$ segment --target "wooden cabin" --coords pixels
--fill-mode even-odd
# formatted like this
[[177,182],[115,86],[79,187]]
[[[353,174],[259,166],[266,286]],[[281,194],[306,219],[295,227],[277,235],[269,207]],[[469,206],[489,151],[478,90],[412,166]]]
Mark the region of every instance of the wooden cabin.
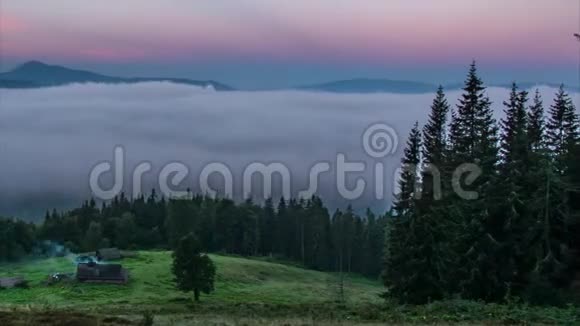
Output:
[[93,262],[89,263],[82,263],[77,265],[77,270],[76,277],[78,281],[82,282],[97,283],[101,283],[124,284],[128,283],[128,271],[118,264],[99,264]]
[[3,277],[5,278],[0,278],[0,289],[23,288],[26,288],[28,285],[27,281],[22,277]]

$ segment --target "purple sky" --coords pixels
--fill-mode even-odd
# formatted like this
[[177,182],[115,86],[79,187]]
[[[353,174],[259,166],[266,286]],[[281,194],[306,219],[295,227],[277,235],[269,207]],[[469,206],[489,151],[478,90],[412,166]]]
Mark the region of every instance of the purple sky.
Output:
[[1,0],[0,5],[0,51],[3,71],[22,61],[35,59],[122,75],[152,75],[216,79],[248,87],[278,86],[343,78],[368,77],[446,82],[462,80],[467,64],[474,58],[478,60],[486,77],[493,82],[508,82],[512,80],[578,83],[577,69],[580,43],[574,41],[572,34],[580,30],[580,0],[496,0],[476,1],[454,0],[424,1],[296,0],[290,1],[254,0],[167,0],[163,1],[119,0],[80,1],[76,0],[54,0],[42,2],[35,0]]

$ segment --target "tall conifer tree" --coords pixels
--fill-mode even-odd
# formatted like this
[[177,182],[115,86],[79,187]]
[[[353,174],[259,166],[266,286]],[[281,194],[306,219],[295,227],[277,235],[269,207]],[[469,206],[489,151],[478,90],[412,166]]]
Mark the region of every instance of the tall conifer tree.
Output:
[[427,124],[423,127],[423,156],[424,170],[422,179],[423,185],[423,191],[422,202],[427,206],[431,204],[434,199],[440,199],[441,194],[435,192],[440,190],[440,185],[441,171],[444,167],[444,157],[446,150],[446,131],[447,117],[449,113],[449,105],[446,99],[441,85],[431,106],[431,110]]
[[571,162],[570,156],[574,147],[578,141],[578,117],[571,99],[564,89],[562,84],[556,94],[554,102],[549,111],[549,120],[546,127],[547,139],[547,143],[553,154],[553,158],[555,162],[556,169],[561,173],[566,173],[566,165]]
[[[456,278],[461,295],[467,298],[471,297],[488,299],[496,294],[498,286],[502,286],[496,276],[496,268],[489,259],[493,254],[496,245],[487,228],[490,217],[490,207],[496,204],[490,195],[493,190],[491,186],[497,175],[498,148],[497,127],[491,107],[491,102],[487,96],[482,81],[477,74],[477,69],[474,61],[470,67],[464,88],[451,123],[450,142],[450,156],[449,161],[455,169],[465,163],[472,163],[477,165],[481,172],[477,179],[468,187],[463,188],[477,193],[477,198],[472,200],[460,198],[447,202],[447,210],[452,219],[457,221],[460,226],[456,232],[452,249],[460,255],[457,271],[451,277]],[[453,180],[455,184],[461,180]]]
[[412,213],[415,207],[415,200],[418,196],[419,187],[418,186],[418,175],[421,152],[421,137],[417,121],[415,124],[411,131],[407,142],[407,146],[404,151],[404,156],[402,160],[402,170],[399,182],[399,192],[394,204],[394,211],[400,216],[406,216]]
[[528,123],[527,135],[530,148],[534,152],[536,152],[543,148],[545,143],[544,136],[545,129],[544,112],[543,102],[540,93],[538,89],[536,89],[532,104],[529,108],[527,115]]
[[[397,214],[388,222],[385,249],[385,255],[384,260],[385,268],[382,275],[383,281],[388,290],[387,295],[397,298],[402,301],[416,301],[414,294],[409,292],[409,276],[411,272],[412,274],[409,254],[412,250],[409,248],[412,238],[412,221],[417,212],[416,208],[416,191],[421,191],[418,187],[418,170],[421,157],[421,137],[419,129],[418,122],[416,122],[409,135],[402,160],[402,170],[399,182],[399,191],[392,210]],[[414,295],[410,298],[408,295]]]

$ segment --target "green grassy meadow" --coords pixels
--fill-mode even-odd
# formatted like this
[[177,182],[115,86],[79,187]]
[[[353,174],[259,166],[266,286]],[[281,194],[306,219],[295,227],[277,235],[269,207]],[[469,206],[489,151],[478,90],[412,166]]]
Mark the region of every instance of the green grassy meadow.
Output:
[[[387,322],[391,324],[558,324],[575,325],[580,323],[580,309],[573,306],[558,308],[529,306],[517,303],[500,305],[458,300],[441,302],[420,306],[409,306],[385,301],[378,296],[385,290],[379,282],[354,275],[345,276],[344,293],[346,302],[338,304],[338,275],[305,269],[301,267],[258,259],[215,255],[210,255],[218,267],[214,294],[202,296],[202,303],[193,303],[191,295],[177,291],[172,281],[170,252],[156,251],[141,251],[138,256],[120,261],[130,272],[131,279],[128,285],[88,284],[74,282],[46,285],[47,276],[57,272],[74,273],[76,266],[72,257],[53,258],[0,265],[0,276],[24,276],[29,282],[29,289],[0,290],[0,325],[77,325],[81,326],[154,325],[296,325],[377,325]],[[148,315],[153,323],[145,323]]]
[[[151,252],[141,251],[137,258],[128,258],[119,262],[130,271],[130,281],[128,285],[90,284],[77,283],[48,285],[44,284],[48,276],[56,272],[73,273],[76,267],[72,257],[53,258],[12,264],[0,265],[0,276],[23,276],[29,281],[30,289],[12,289],[0,291],[0,305],[48,305],[57,307],[112,308],[127,305],[138,308],[147,306],[175,308],[190,301],[191,295],[177,291],[172,280],[170,252],[155,251]],[[217,267],[217,275],[214,294],[202,296],[202,301],[208,304],[276,304],[285,305],[308,304],[320,304],[334,301],[338,298],[337,291],[338,278],[334,274],[309,270],[298,267],[252,259],[215,255],[210,255]],[[345,280],[345,295],[351,303],[371,303],[380,301],[379,295],[383,289],[379,282],[356,276],[348,275]]]

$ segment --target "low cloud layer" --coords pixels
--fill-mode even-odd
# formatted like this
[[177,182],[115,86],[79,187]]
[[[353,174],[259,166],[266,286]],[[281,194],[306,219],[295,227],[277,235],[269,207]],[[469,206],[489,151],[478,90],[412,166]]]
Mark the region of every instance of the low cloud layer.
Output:
[[[332,207],[342,208],[351,203],[359,209],[369,206],[379,210],[389,206],[392,190],[393,179],[408,132],[415,120],[426,121],[433,94],[410,95],[392,94],[336,94],[287,91],[271,92],[214,92],[193,87],[168,83],[144,83],[133,85],[112,85],[90,84],[31,90],[0,90],[0,215],[11,215],[32,218],[38,217],[45,209],[71,207],[90,197],[89,176],[91,169],[100,162],[112,160],[115,146],[122,146],[125,151],[125,191],[131,195],[130,183],[133,167],[144,161],[152,163],[153,171],[145,174],[146,190],[156,184],[158,170],[170,162],[180,162],[189,167],[190,175],[178,188],[190,188],[199,191],[199,172],[208,163],[219,162],[228,166],[234,175],[234,196],[242,198],[242,175],[246,166],[254,162],[280,162],[289,168],[292,176],[292,190],[294,194],[308,187],[309,169],[318,162],[327,161],[334,169],[338,152],[346,155],[347,160],[366,162],[366,172],[352,174],[347,180],[351,189],[359,176],[365,178],[367,186],[362,198],[351,202],[343,199],[336,189],[335,169],[320,176],[319,193]],[[378,160],[365,153],[362,144],[362,135],[367,127],[380,122],[393,127],[399,138],[399,147],[394,154]],[[385,166],[385,199],[375,200],[374,165],[380,161]],[[488,91],[499,118],[508,94],[507,89],[492,88]],[[541,90],[546,107],[551,104],[555,90],[544,86]],[[274,178],[274,197],[281,195],[280,180]],[[220,178],[211,178],[213,186],[224,189]],[[451,103],[455,104],[459,91],[447,94]],[[261,192],[261,187],[254,187],[255,192]]]

